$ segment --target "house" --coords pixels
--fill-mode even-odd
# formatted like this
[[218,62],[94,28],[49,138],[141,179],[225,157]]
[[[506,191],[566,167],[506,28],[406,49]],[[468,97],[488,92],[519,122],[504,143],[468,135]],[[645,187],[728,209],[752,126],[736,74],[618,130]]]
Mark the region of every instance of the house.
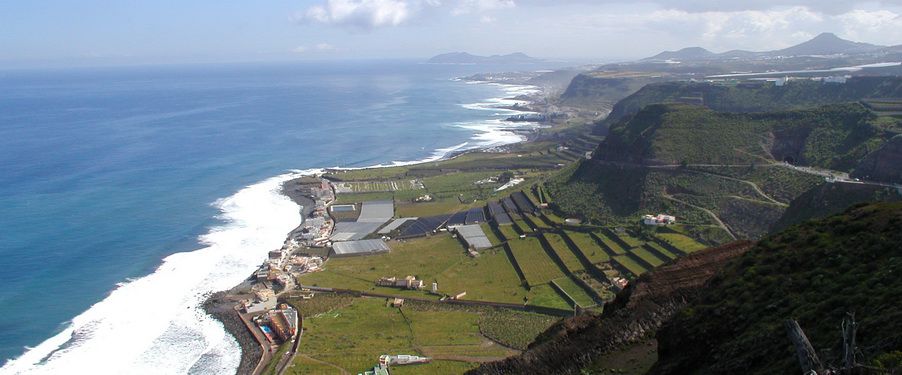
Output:
[[642,220],[643,224],[647,225],[658,226],[663,226],[677,223],[676,222],[676,217],[664,214],[658,214],[657,216],[649,215],[644,215]]
[[393,298],[390,302],[390,306],[393,307],[399,308],[403,306],[404,302],[404,299],[400,298]]
[[419,289],[424,287],[425,285],[424,281],[416,279],[414,276],[408,276],[403,279],[399,279],[395,277],[382,277],[374,283],[378,286],[397,287],[407,289]]

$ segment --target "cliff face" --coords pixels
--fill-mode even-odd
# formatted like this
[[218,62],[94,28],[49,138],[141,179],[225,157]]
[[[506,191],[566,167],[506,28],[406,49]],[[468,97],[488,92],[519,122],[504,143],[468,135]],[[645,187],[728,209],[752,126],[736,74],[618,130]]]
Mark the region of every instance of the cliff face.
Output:
[[675,263],[661,267],[641,277],[629,287],[619,294],[615,301],[605,306],[605,312],[600,316],[585,315],[567,319],[554,326],[538,337],[528,350],[520,355],[498,362],[485,364],[468,374],[519,374],[524,373],[547,374],[575,374],[594,361],[597,357],[646,338],[697,295],[705,285],[725,264],[741,255],[753,245],[749,242],[742,241],[700,251],[679,259]]
[[696,298],[661,328],[657,333],[659,358],[650,374],[788,374],[800,372],[795,352],[783,326],[784,320],[792,318],[799,322],[823,362],[827,364],[838,364],[842,353],[840,323],[848,312],[855,312],[858,325],[858,346],[860,362],[867,363],[879,356],[902,347],[902,278],[898,277],[902,269],[902,231],[902,202],[853,206],[841,214],[791,227],[760,242],[711,280]]
[[873,181],[877,181],[893,183],[902,183],[902,135],[898,135],[892,138],[878,149],[866,156],[858,165],[851,174],[854,177]]

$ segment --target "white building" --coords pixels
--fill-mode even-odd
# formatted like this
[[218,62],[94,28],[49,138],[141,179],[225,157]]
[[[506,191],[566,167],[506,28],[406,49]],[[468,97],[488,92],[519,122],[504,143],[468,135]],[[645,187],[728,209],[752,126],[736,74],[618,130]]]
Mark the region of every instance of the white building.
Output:
[[664,214],[658,214],[657,216],[649,215],[643,215],[643,224],[647,225],[662,226],[676,223],[676,217]]

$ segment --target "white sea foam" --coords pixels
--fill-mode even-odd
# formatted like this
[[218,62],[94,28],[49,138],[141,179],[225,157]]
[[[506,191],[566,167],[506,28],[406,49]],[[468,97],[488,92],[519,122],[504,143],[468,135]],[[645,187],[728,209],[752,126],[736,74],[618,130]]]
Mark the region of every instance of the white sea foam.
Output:
[[202,311],[200,305],[211,292],[229,289],[244,280],[265,258],[268,251],[280,247],[287,233],[300,222],[299,207],[280,192],[281,183],[299,174],[290,172],[244,188],[232,196],[216,201],[223,224],[212,228],[200,238],[203,249],[169,255],[152,274],[122,284],[106,298],[72,320],[68,328],[1,367],[1,373],[30,374],[86,373],[107,374],[173,374],[194,372],[209,373],[234,373],[240,360],[240,349],[234,338],[226,333],[222,324]]
[[476,81],[471,81],[467,83],[484,84],[499,87],[504,91],[505,97],[491,98],[482,102],[461,104],[462,107],[470,110],[491,111],[492,113],[490,118],[483,120],[453,124],[454,126],[474,131],[472,148],[484,148],[505,145],[524,141],[525,137],[513,131],[544,127],[538,123],[526,122],[515,122],[503,121],[510,116],[528,113],[528,112],[511,109],[515,104],[524,105],[528,102],[515,98],[524,95],[533,95],[538,93],[542,90],[535,86],[480,82]]

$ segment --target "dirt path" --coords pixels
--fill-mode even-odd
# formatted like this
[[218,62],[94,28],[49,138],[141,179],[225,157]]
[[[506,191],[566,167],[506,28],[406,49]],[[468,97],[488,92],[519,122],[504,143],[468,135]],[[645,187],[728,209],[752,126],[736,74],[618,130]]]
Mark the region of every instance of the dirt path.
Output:
[[698,206],[678,199],[671,196],[665,193],[661,195],[667,199],[701,210],[705,212],[713,218],[720,228],[726,231],[730,237],[734,240],[738,239],[736,236],[728,226],[724,224],[720,218],[713,212],[703,207]]
[[297,356],[311,361],[320,364],[332,367],[338,370],[343,375],[351,375],[351,373],[347,371],[347,370],[334,364],[327,362],[302,354],[298,354]]

